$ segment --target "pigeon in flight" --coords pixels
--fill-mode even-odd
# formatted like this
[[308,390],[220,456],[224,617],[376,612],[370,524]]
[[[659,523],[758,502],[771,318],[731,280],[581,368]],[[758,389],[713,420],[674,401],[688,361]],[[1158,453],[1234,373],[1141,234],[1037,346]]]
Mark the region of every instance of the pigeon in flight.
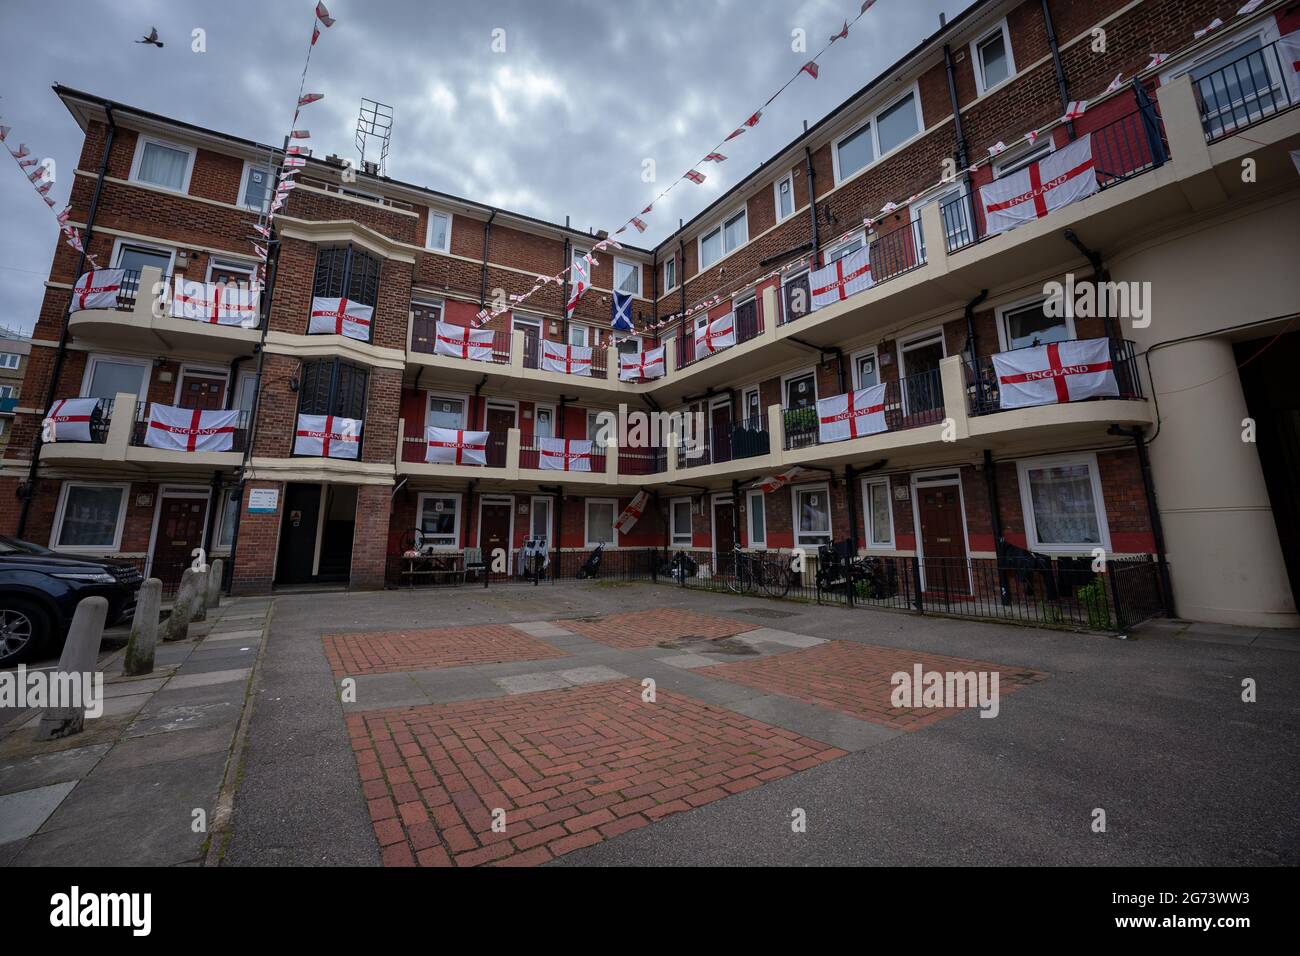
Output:
[[157,46],[159,48],[164,48],[164,43],[158,39],[158,32],[156,27],[151,27],[150,33],[146,36],[134,42],[139,43]]

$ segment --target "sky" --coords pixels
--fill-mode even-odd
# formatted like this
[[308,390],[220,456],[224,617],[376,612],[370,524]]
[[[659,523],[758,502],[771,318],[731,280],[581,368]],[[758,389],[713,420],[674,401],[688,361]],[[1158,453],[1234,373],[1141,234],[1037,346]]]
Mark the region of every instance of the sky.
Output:
[[[336,21],[313,51],[306,89],[326,96],[305,109],[314,153],[358,157],[353,138],[362,97],[393,105],[395,118],[386,173],[394,178],[560,223],[568,216],[576,229],[613,229],[627,220],[762,104],[860,8],[859,0],[425,0],[325,0]],[[50,87],[57,82],[143,109],[261,142],[280,143],[290,122],[313,20],[314,0],[208,0],[4,0],[0,5],[0,122],[13,127],[7,146],[24,141],[35,155],[56,160],[55,200],[62,208],[80,149],[81,131]],[[727,144],[725,164],[705,164],[706,184],[678,186],[647,218],[650,228],[635,244],[650,247],[700,211],[801,132],[938,28],[940,12],[953,19],[971,0],[881,0],[820,61],[820,77],[800,76],[748,134]],[[0,160],[0,325],[29,331],[35,322],[57,234],[54,217],[12,161]],[[153,27],[166,45],[161,49],[134,42]],[[805,30],[808,53],[792,50],[794,30]],[[658,183],[642,182],[646,159],[653,160]],[[194,52],[194,30],[203,30],[206,52]]]

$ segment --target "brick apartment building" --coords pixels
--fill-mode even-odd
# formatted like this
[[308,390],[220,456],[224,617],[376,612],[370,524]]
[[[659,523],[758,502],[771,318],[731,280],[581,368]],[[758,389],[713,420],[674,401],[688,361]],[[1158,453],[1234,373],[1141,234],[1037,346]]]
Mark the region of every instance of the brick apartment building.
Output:
[[0,327],[0,455],[11,438],[14,414],[27,370],[27,363],[31,348],[30,339],[16,330]]
[[[531,537],[564,554],[675,547],[721,563],[735,544],[779,550],[850,540],[860,553],[916,558],[925,589],[969,593],[971,578],[939,572],[1019,547],[1066,562],[1132,555],[1166,558],[1176,612],[1191,619],[1295,627],[1300,545],[1297,376],[1300,242],[1300,179],[1287,151],[1300,148],[1300,86],[1280,39],[1300,27],[1300,4],[1275,2],[1236,18],[1242,0],[982,0],[918,45],[658,246],[597,253],[589,292],[566,319],[564,289],[550,284],[514,312],[493,318],[491,354],[478,361],[435,353],[437,322],[466,327],[499,290],[518,295],[589,253],[600,237],[370,173],[351,179],[334,159],[310,158],[276,225],[271,284],[253,328],[173,317],[155,291],[160,278],[244,282],[255,265],[248,242],[265,194],[267,146],[66,88],[54,90],[85,133],[72,194],[73,218],[100,262],[128,270],[114,307],[68,311],[79,256],[63,244],[56,249],[0,481],[0,530],[70,551],[125,556],[173,579],[197,546],[232,557],[235,592],[333,581],[370,589],[400,578],[401,556],[414,539],[439,549],[517,550]],[[1003,409],[991,356],[1044,342],[1107,340],[1119,396]],[[979,190],[1089,136],[1099,191],[1008,232],[990,235]],[[541,439],[589,439],[597,412],[618,409],[700,412],[707,427],[701,455],[651,447],[595,448],[589,472],[541,470]],[[239,411],[231,452],[149,448],[142,439],[153,405]],[[1153,319],[1048,313],[1043,286],[1074,279],[1150,283]],[[884,383],[886,431],[843,441],[820,440],[815,401]],[[300,413],[361,420],[356,460],[293,452]],[[873,287],[809,312],[809,273],[867,248]],[[426,426],[488,431],[487,466],[426,462]],[[307,333],[314,296],[346,297],[374,308],[365,336]],[[42,417],[56,399],[98,398],[90,441],[40,442]],[[722,296],[720,301],[635,342],[613,345],[609,314],[614,290],[631,294],[639,327]],[[666,346],[666,374],[652,380],[620,381],[618,351]],[[543,342],[592,348],[591,375],[546,370]],[[713,354],[696,347],[709,322],[731,315],[737,342]],[[641,489],[652,502],[629,534],[613,522]],[[803,467],[792,483],[766,494],[757,479]],[[1092,99],[1074,122],[1059,121],[1069,100]],[[935,188],[947,158],[959,175]],[[1093,51],[1096,27],[1106,31],[1106,52]],[[1217,16],[1227,24],[1193,40]],[[883,204],[916,195],[885,216]]]

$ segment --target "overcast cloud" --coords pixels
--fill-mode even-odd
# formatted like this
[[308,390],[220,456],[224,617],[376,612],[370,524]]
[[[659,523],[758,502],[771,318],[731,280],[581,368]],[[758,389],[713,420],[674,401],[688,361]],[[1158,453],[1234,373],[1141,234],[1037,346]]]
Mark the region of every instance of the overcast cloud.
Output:
[[[315,47],[307,87],[327,97],[306,109],[315,152],[357,156],[352,140],[362,96],[393,104],[396,113],[387,173],[396,178],[562,223],[568,214],[576,228],[612,228],[625,221],[762,102],[808,57],[791,51],[791,29],[804,28],[812,53],[859,7],[858,0],[481,0],[470,2],[397,0],[326,0],[338,22]],[[226,0],[219,2],[2,0],[0,12],[0,116],[36,154],[55,158],[61,178],[53,194],[62,206],[80,145],[80,130],[49,88],[57,82],[238,136],[278,143],[287,129],[311,26],[314,0]],[[650,246],[700,210],[798,133],[805,119],[812,123],[935,30],[941,10],[952,19],[970,0],[882,0],[822,60],[819,80],[801,76],[749,134],[727,145],[728,163],[708,166],[706,185],[678,187],[654,212],[640,244]],[[37,313],[57,231],[52,216],[10,160],[0,157],[0,324],[30,330]],[[639,177],[645,157],[655,159],[661,184],[647,186]],[[162,49],[133,43],[153,25],[167,45]],[[206,29],[207,53],[191,53],[191,30]],[[491,52],[492,30],[505,30],[506,53]]]

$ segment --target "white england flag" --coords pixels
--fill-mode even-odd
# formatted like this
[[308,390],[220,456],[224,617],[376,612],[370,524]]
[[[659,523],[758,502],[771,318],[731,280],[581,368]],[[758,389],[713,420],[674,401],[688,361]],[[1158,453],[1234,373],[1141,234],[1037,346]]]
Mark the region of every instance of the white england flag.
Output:
[[1043,217],[1052,211],[1096,193],[1098,186],[1091,146],[1091,138],[1088,134],[1022,170],[981,187],[980,201],[985,213],[987,235],[994,235]]
[[191,409],[151,403],[144,441],[146,446],[164,449],[186,451],[231,451],[239,410],[213,410]]
[[75,398],[59,400],[52,405],[43,420],[45,440],[57,442],[91,442],[91,422],[96,408],[100,400],[96,398]]
[[369,341],[374,307],[353,302],[346,298],[328,297],[313,297],[308,330],[308,334],[338,334],[360,340]]
[[819,441],[825,443],[861,437],[885,431],[887,427],[884,412],[884,395],[887,383],[880,384],[819,400],[816,404],[819,421]]
[[873,285],[869,247],[864,247],[812,273],[809,279],[809,287],[812,299],[812,309],[818,309],[847,298],[851,295],[869,288]]
[[734,313],[729,313],[716,320],[709,322],[695,333],[694,352],[696,361],[736,344]]
[[474,330],[464,326],[438,321],[435,330],[435,354],[444,355],[478,361],[490,361],[492,357],[493,332],[489,330]]
[[665,359],[665,347],[661,346],[657,348],[641,350],[631,353],[620,353],[620,367],[619,376],[621,381],[636,381],[644,379],[654,379],[664,376],[666,370]]
[[124,269],[107,269],[88,272],[79,277],[74,286],[72,304],[69,311],[106,308],[111,309],[116,308],[119,293],[124,275]]
[[336,458],[358,459],[362,421],[336,416],[298,414],[293,450],[295,454]]
[[588,290],[591,284],[591,264],[589,256],[574,256],[570,273],[569,300],[566,304],[566,318],[571,318],[573,313],[582,297]]
[[539,470],[554,470],[578,472],[592,472],[593,441],[589,440],[550,438],[541,437],[537,439],[539,451]]
[[470,431],[429,426],[426,429],[426,441],[427,447],[425,461],[429,463],[438,463],[486,465],[486,451],[489,435],[488,431]]
[[204,283],[175,277],[170,306],[171,316],[212,324],[252,327],[256,322],[256,296],[250,287],[229,283],[224,284]]
[[628,534],[642,515],[649,500],[649,493],[640,490],[627,507],[619,516],[615,522],[615,526],[620,534]]
[[544,340],[541,366],[543,370],[575,375],[590,376],[592,371],[593,351],[591,347],[567,346]]
[[994,355],[992,359],[998,382],[1001,408],[1008,409],[1055,403],[1064,403],[1097,396],[1118,396],[1119,391],[1111,359],[1109,339],[1098,339],[1065,341],[1042,346],[1028,347]]

